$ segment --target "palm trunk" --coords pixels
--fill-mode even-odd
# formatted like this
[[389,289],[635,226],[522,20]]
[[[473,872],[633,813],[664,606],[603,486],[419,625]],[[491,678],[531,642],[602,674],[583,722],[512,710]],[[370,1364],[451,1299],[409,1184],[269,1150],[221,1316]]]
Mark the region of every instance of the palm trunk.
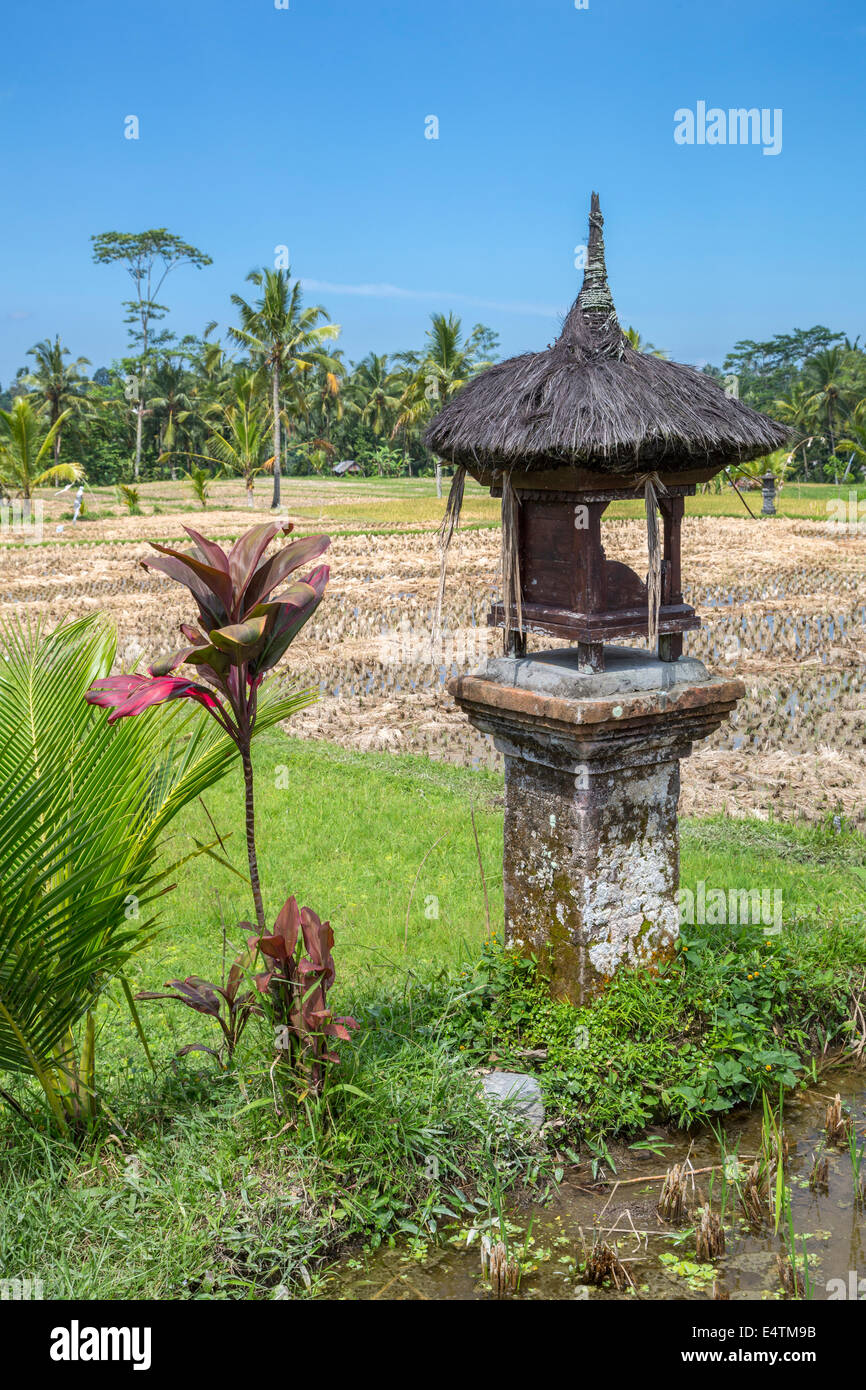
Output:
[[138,482],[140,474],[140,465],[142,449],[143,409],[143,402],[139,400],[137,411],[136,424],[136,437],[134,467],[134,478]]
[[145,366],[148,347],[148,326],[146,318],[142,325],[142,350],[141,365],[138,386],[138,404],[136,424],[136,441],[134,467],[134,480],[139,481],[142,450],[144,402]]
[[280,422],[279,409],[279,365],[275,362],[273,366],[272,377],[273,440],[273,462],[274,480],[272,502],[272,509],[276,509],[280,506],[281,462]]
[[442,487],[442,470],[441,461],[437,457],[435,464],[436,494],[437,498],[441,498],[443,494]]
[[265,918],[260,884],[255,841],[255,822],[253,776],[248,737],[245,744],[240,747],[243,768],[245,789],[245,823],[248,860],[258,929],[260,934],[265,934]]
[[828,406],[828,429],[830,437],[831,456],[834,460],[833,466],[834,482],[837,486],[839,482],[838,469],[836,462],[836,457],[835,434],[833,417],[832,402]]

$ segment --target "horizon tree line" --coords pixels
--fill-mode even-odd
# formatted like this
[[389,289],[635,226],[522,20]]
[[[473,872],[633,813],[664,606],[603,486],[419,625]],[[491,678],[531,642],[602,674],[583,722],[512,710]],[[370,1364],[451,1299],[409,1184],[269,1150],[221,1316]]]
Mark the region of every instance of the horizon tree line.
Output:
[[[212,263],[207,254],[162,228],[136,234],[109,232],[92,238],[96,263],[123,266],[133,282],[133,296],[123,302],[131,352],[87,376],[88,358],[73,357],[59,335],[33,345],[9,390],[0,393],[0,485],[20,489],[87,478],[92,483],[137,484],[141,479],[217,473],[243,477],[250,502],[255,477],[268,471],[273,477],[272,507],[279,507],[282,475],[328,472],[337,459],[354,459],[365,473],[383,475],[434,473],[441,494],[441,462],[426,451],[422,437],[429,419],[478,371],[499,359],[499,340],[495,330],[478,322],[468,332],[455,314],[433,313],[421,347],[368,355],[348,364],[336,342],[341,332],[323,305],[305,305],[301,285],[289,269],[255,268],[246,279],[258,294],[230,296],[238,321],[227,325],[223,342],[211,321],[199,336],[177,337],[160,325],[169,309],[158,300],[168,275],[183,266],[201,269]],[[791,477],[825,481],[859,480],[866,471],[866,356],[858,341],[819,325],[760,342],[740,340],[719,366],[702,369],[717,378],[736,376],[740,398],[793,426],[795,444],[768,465]],[[631,327],[626,335],[637,350],[665,356]]]

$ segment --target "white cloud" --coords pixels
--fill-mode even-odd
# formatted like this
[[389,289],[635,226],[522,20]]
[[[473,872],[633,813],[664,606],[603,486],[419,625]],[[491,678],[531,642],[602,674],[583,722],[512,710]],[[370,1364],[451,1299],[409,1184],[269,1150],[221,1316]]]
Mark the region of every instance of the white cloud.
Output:
[[415,301],[434,301],[442,305],[454,303],[502,312],[524,314],[548,318],[561,317],[562,310],[552,306],[529,302],[490,300],[457,292],[408,289],[386,283],[341,284],[322,280],[302,278],[301,282],[305,291],[327,294],[337,294],[385,299],[397,299]]

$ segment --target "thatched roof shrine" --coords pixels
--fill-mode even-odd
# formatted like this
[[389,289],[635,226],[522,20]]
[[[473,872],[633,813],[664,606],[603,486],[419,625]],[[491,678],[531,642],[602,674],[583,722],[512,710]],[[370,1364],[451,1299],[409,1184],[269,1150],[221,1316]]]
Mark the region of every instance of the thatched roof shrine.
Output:
[[425,439],[432,452],[473,472],[550,469],[572,464],[596,473],[643,474],[650,470],[668,474],[699,470],[705,476],[728,466],[770,453],[788,442],[788,429],[725,392],[713,378],[694,369],[635,351],[620,328],[607,280],[601,212],[597,193],[592,194],[586,266],[582,287],[557,340],[545,350],[510,358],[479,373],[452,399],[430,425]]

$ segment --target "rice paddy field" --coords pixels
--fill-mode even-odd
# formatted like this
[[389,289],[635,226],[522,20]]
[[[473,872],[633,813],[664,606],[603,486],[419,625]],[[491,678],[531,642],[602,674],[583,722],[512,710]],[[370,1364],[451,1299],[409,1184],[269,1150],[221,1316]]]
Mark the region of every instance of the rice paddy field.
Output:
[[[54,1140],[10,1110],[0,1137],[0,1265],[42,1281],[47,1299],[462,1299],[491,1296],[479,1263],[478,1232],[499,1226],[521,1255],[520,1299],[629,1297],[621,1288],[584,1286],[585,1232],[606,1229],[644,1299],[710,1298],[779,1299],[779,1237],[730,1213],[726,1256],[695,1263],[683,1229],[661,1230],[655,1212],[662,1170],[675,1159],[706,1175],[730,1152],[753,1155],[764,1130],[750,1085],[776,1084],[778,1048],[793,1042],[805,1062],[785,1103],[792,1212],[815,1299],[863,1265],[863,1208],[844,1149],[829,1150],[827,1182],[816,1195],[809,1181],[827,1102],[841,1089],[860,1134],[866,1121],[863,1057],[864,679],[866,672],[866,527],[835,522],[840,501],[853,520],[866,494],[788,488],[780,517],[757,521],[728,493],[692,499],[682,555],[687,591],[705,626],[688,641],[711,670],[740,673],[748,688],[733,721],[682,765],[682,884],[772,885],[783,895],[785,934],[734,950],[724,928],[696,927],[667,974],[625,973],[584,1015],[594,1046],[574,1048],[576,1019],[523,981],[493,989],[502,914],[502,780],[491,744],[473,732],[446,692],[449,675],[478,666],[501,642],[485,615],[498,584],[498,503],[470,488],[463,529],[451,552],[441,645],[431,653],[431,620],[438,582],[436,527],[444,509],[431,480],[286,482],[284,508],[299,534],[328,531],[332,577],[324,603],[290,649],[289,673],[321,694],[284,732],[269,730],[255,744],[259,864],[269,914],[290,890],[328,915],[336,930],[337,1005],[362,1023],[319,1110],[283,1111],[272,1090],[272,1045],[251,1028],[230,1072],[189,1048],[214,1043],[212,1021],[161,1002],[143,1008],[152,1074],[120,988],[106,989],[95,1011],[100,1088],[114,1128],[90,1148]],[[225,542],[268,514],[268,489],[260,482],[252,512],[237,485],[214,483],[206,512],[192,504],[183,483],[142,484],[139,516],[127,515],[110,489],[88,493],[85,518],[72,526],[68,494],[45,494],[41,541],[25,544],[13,530],[0,550],[0,616],[45,623],[101,611],[117,625],[119,663],[146,665],[178,645],[178,623],[190,616],[184,590],[141,569],[148,539],[182,542],[185,523]],[[174,975],[222,979],[250,909],[241,878],[227,870],[244,859],[240,769],[236,768],[172,830],[167,853],[178,859],[218,834],[226,858],[197,857],[178,876],[155,937],[129,965],[131,987],[157,991]],[[550,1117],[541,1146],[516,1119],[480,1111],[477,1078],[492,1066],[538,1071]],[[607,554],[645,569],[645,526],[629,503],[606,526]],[[700,1076],[697,1106],[718,1068],[717,1127],[658,1098]],[[734,1042],[713,1020],[741,1008]],[[30,1108],[36,1091],[24,1081],[12,1098]],[[768,1011],[778,989],[787,1033]],[[441,1155],[441,1174],[430,1180],[428,1154]],[[645,1248],[630,1250],[636,1223]]]
[[[687,650],[713,670],[741,675],[748,690],[732,721],[683,765],[682,813],[696,815],[722,811],[733,817],[820,819],[838,813],[863,827],[866,778],[866,518],[866,489],[787,484],[774,519],[759,519],[760,492],[736,496],[731,489],[689,499],[683,537],[685,597],[700,613],[703,629],[687,637]],[[329,555],[332,576],[326,600],[292,648],[292,676],[319,689],[320,701],[293,723],[292,734],[333,742],[345,749],[427,753],[435,759],[472,767],[495,767],[499,754],[460,716],[445,688],[450,675],[476,667],[501,639],[486,627],[486,611],[498,585],[498,503],[475,485],[468,487],[461,533],[451,552],[441,641],[432,652],[429,634],[438,578],[436,527],[444,509],[431,480],[305,479],[283,480],[283,511],[301,535],[324,529],[334,538]],[[184,483],[148,483],[139,487],[142,515],[129,515],[110,488],[88,491],[83,519],[71,524],[69,494],[45,490],[40,544],[7,543],[0,559],[0,618],[20,614],[50,624],[100,608],[117,624],[123,665],[146,664],[178,645],[177,626],[184,616],[182,591],[139,567],[150,540],[181,541],[184,525],[202,526],[214,539],[229,538],[268,514],[270,483],[262,479],[251,511],[237,482],[213,483],[206,512],[193,502]],[[605,542],[609,556],[646,571],[645,529],[637,501],[609,508]]]

